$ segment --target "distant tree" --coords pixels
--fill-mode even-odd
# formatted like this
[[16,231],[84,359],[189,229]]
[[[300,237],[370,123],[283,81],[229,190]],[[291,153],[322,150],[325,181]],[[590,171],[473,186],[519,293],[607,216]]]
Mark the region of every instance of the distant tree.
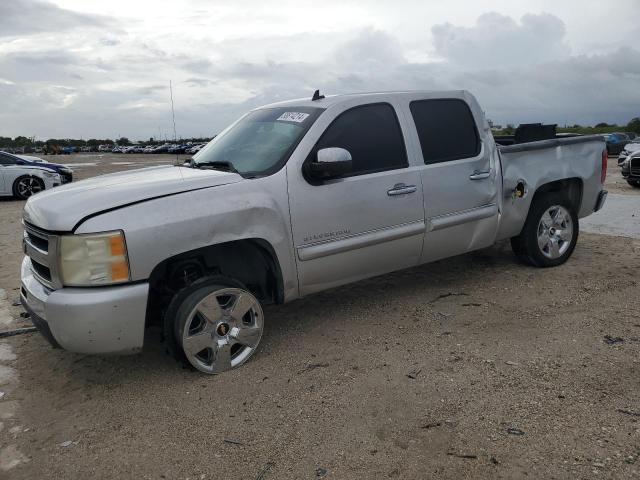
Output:
[[595,125],[596,128],[604,128],[612,126],[605,122],[602,122]]
[[640,134],[640,117],[634,117],[627,125],[626,127],[627,131],[635,132]]
[[122,137],[117,140],[118,145],[123,146],[130,145],[130,142],[128,138],[126,137]]
[[515,126],[512,124],[507,124],[505,128],[503,129],[501,133],[504,135],[513,135],[515,132]]
[[13,143],[15,147],[24,147],[30,145],[32,143],[31,139],[24,136],[19,136],[14,138]]

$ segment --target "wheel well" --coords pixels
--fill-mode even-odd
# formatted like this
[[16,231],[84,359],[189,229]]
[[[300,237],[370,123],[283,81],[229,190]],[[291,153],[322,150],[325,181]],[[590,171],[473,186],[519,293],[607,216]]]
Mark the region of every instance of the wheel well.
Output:
[[581,179],[577,178],[570,178],[555,181],[542,185],[536,190],[532,203],[533,204],[538,196],[551,192],[562,192],[566,194],[570,201],[576,212],[579,212],[582,201],[583,187],[583,183]]
[[244,239],[201,248],[182,253],[164,260],[154,268],[149,278],[149,297],[147,305],[146,325],[161,324],[163,314],[172,298],[181,290],[200,278],[213,274],[228,276],[242,283],[263,303],[284,303],[284,289],[281,271],[274,249],[268,242],[262,239]]

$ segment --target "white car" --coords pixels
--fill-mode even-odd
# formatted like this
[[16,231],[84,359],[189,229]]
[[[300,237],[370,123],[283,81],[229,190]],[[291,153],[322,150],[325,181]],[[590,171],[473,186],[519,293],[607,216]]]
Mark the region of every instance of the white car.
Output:
[[43,190],[49,189],[62,184],[61,176],[52,169],[44,167],[29,165],[18,165],[9,156],[5,157],[0,154],[0,196],[14,196],[23,200]]
[[618,160],[618,166],[622,166],[626,158],[630,156],[635,153],[640,151],[640,138],[637,136],[634,140],[626,145],[619,155]]

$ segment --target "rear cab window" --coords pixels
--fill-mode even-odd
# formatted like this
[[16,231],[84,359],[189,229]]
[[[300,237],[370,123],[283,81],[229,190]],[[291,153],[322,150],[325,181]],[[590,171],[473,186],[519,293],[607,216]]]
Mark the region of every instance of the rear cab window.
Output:
[[472,113],[467,103],[461,99],[434,99],[430,100],[418,100],[410,102],[410,109],[416,128],[425,165],[475,157],[480,153],[481,145],[479,133]]

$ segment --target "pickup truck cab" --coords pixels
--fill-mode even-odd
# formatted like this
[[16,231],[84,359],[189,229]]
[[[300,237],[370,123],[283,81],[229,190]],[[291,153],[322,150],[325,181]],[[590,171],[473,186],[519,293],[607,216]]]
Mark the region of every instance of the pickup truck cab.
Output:
[[601,136],[554,139],[502,147],[495,143],[488,124],[475,98],[466,91],[357,94],[289,101],[255,109],[222,132],[185,165],[155,167],[101,176],[67,185],[28,200],[24,212],[26,256],[22,266],[22,302],[41,331],[55,346],[82,353],[133,353],[142,349],[145,326],[161,324],[168,347],[176,356],[204,373],[218,373],[241,365],[256,351],[264,326],[263,304],[284,302],[377,275],[492,246],[497,240],[510,239],[520,259],[539,268],[559,265],[569,259],[578,239],[579,219],[601,208],[607,195],[602,188],[606,171],[606,146]]

